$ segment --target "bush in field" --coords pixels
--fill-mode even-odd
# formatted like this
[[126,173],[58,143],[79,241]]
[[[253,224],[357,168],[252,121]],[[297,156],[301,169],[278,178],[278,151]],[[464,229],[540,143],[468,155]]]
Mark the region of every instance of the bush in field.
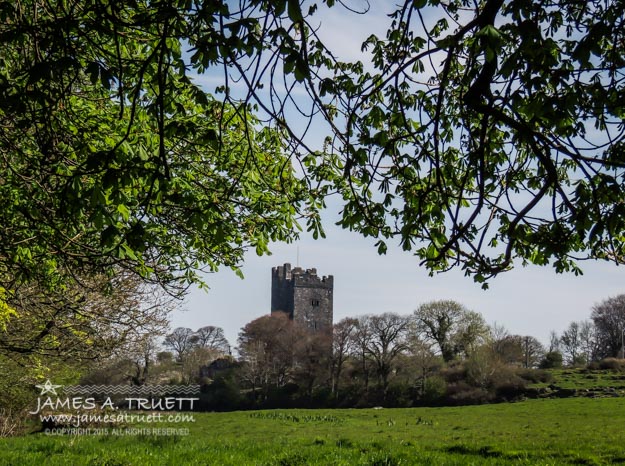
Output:
[[360,389],[360,387],[355,384],[351,384],[344,387],[340,390],[339,395],[336,401],[334,402],[333,407],[342,408],[350,408],[356,406],[357,402],[362,396],[362,392]]
[[214,411],[226,411],[239,409],[243,403],[243,399],[240,387],[235,377],[228,372],[227,374],[219,375],[209,384],[203,386],[201,400],[203,409]]
[[553,381],[553,374],[547,370],[539,369],[521,369],[516,372],[517,375],[526,381],[530,383],[547,383]]
[[591,361],[587,366],[586,370],[591,371],[601,370],[600,364],[599,361]]
[[411,387],[405,384],[399,383],[393,383],[388,387],[383,404],[386,407],[408,407],[412,406]]
[[15,413],[7,409],[2,409],[0,412],[0,438],[16,436],[20,435],[24,433],[24,420],[26,415],[26,411],[19,412]]
[[520,377],[519,372],[516,367],[511,366],[503,365],[495,368],[491,375],[487,378],[487,386],[491,387],[496,388],[501,385],[511,383],[526,383],[524,379]]
[[503,362],[492,349],[486,346],[482,346],[474,351],[468,359],[454,362],[448,367],[443,369],[437,374],[437,378],[430,378],[432,386],[432,391],[429,395],[422,398],[422,402],[441,404],[441,403],[458,405],[463,404],[476,404],[494,401],[506,401],[517,400],[523,396],[528,383],[549,382],[553,376],[546,370],[523,369]]
[[495,394],[497,400],[504,401],[512,401],[520,399],[524,395],[525,389],[527,385],[527,381],[514,373],[512,370],[511,373],[503,377],[494,380],[492,390]]
[[578,355],[571,361],[571,365],[574,367],[584,367],[586,364],[587,360],[586,355]]
[[620,372],[625,370],[625,360],[614,358],[606,358],[599,361],[599,369],[604,370],[610,370],[614,372]]
[[444,378],[440,376],[435,375],[427,378],[424,382],[423,394],[422,401],[426,404],[437,404],[443,400],[446,394],[447,390],[447,383]]
[[540,364],[540,369],[558,368],[562,367],[563,363],[563,357],[561,353],[557,351],[553,351],[546,353],[543,359]]
[[473,386],[464,381],[460,381],[452,384],[449,384],[447,388],[447,394],[446,399],[449,404],[458,405],[467,405],[487,403],[495,399],[495,395],[485,388]]
[[466,380],[467,376],[467,368],[465,364],[459,363],[453,363],[447,367],[443,368],[440,372],[441,377],[443,377],[447,383],[453,383],[462,381]]

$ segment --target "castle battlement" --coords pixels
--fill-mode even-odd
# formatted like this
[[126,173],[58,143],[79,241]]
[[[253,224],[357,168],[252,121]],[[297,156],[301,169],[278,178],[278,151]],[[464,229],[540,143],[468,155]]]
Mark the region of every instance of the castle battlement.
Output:
[[283,265],[272,268],[272,289],[271,312],[286,312],[291,319],[308,328],[312,331],[323,330],[330,330],[333,322],[333,291],[334,281],[332,275],[319,277],[316,268],[304,269],[298,267],[292,268],[288,262]]

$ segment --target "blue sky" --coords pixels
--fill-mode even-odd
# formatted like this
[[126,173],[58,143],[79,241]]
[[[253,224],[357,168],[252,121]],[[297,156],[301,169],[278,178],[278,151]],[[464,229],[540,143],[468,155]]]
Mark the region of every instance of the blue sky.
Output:
[[206,280],[211,289],[207,292],[197,289],[193,289],[181,310],[172,315],[172,328],[182,326],[196,329],[205,325],[221,326],[231,344],[235,346],[238,333],[247,322],[270,312],[271,267],[289,262],[295,266],[299,249],[299,265],[305,268],[316,267],[320,275],[333,275],[335,284],[334,303],[334,321],[350,316],[391,311],[403,314],[411,314],[421,303],[441,299],[453,299],[482,314],[488,323],[498,322],[512,333],[535,336],[544,343],[548,343],[550,330],[556,330],[559,334],[571,321],[589,319],[592,306],[607,298],[624,292],[625,268],[602,262],[589,261],[582,264],[585,274],[581,276],[556,274],[551,267],[518,267],[491,280],[489,290],[484,290],[469,277],[456,270],[430,277],[424,269],[419,267],[418,259],[398,247],[389,249],[387,255],[379,256],[371,239],[366,239],[329,224],[326,239],[315,240],[307,237],[294,244],[275,244],[272,248],[273,256],[257,257],[254,252],[248,253],[243,270],[246,279],[240,280],[230,269],[207,275]]
[[[273,256],[258,257],[252,252],[248,253],[243,269],[246,279],[240,280],[230,269],[207,275],[205,280],[211,289],[207,292],[193,288],[182,310],[172,315],[172,328],[182,326],[196,329],[205,325],[222,326],[231,345],[235,345],[238,332],[248,322],[269,312],[270,302],[271,268],[286,262],[296,265],[299,248],[299,265],[305,268],[317,267],[319,275],[333,275],[335,280],[334,322],[346,317],[390,311],[405,314],[413,312],[419,304],[438,299],[453,299],[482,314],[489,323],[496,322],[515,334],[532,335],[547,344],[550,330],[562,331],[571,321],[589,318],[592,306],[609,297],[625,292],[625,269],[609,263],[589,261],[580,264],[585,273],[580,277],[556,274],[551,267],[520,266],[491,280],[490,289],[485,290],[457,270],[431,277],[419,265],[418,259],[390,243],[387,255],[378,256],[373,241],[334,226],[337,212],[327,212],[325,225],[328,238],[316,241],[305,235],[298,243],[272,245]],[[383,37],[389,21],[383,8],[389,3],[372,2],[372,9],[366,16],[356,15],[339,6],[320,13],[316,23],[321,25],[320,34],[336,55],[345,60],[366,59],[361,52],[361,42],[373,33]],[[197,78],[209,92],[222,83],[220,75],[206,75]],[[313,128],[312,137],[323,141],[323,125]],[[357,11],[367,4],[359,0],[354,0],[348,4]]]

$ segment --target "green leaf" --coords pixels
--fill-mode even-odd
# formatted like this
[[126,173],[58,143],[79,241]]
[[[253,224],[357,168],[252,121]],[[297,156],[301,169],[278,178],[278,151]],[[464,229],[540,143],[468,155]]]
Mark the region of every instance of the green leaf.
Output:
[[129,220],[130,215],[130,211],[125,205],[121,204],[120,203],[117,207],[117,211],[121,214],[123,220],[126,222]]
[[303,19],[301,8],[299,0],[287,0],[287,12],[289,17],[293,22],[297,23],[302,21]]

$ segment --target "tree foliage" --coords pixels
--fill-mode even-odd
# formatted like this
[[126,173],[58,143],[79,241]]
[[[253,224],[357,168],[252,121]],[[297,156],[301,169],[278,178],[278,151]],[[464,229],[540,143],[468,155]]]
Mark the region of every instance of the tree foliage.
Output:
[[436,343],[445,362],[451,361],[459,355],[469,355],[476,346],[484,342],[489,330],[482,316],[478,313],[469,310],[460,303],[449,300],[441,300],[423,304],[414,312],[417,327],[423,338]]
[[[293,240],[300,215],[315,236],[323,235],[318,216],[327,195],[338,191],[344,200],[340,225],[378,239],[378,251],[385,252],[388,241],[397,239],[405,250],[413,251],[432,272],[459,266],[480,282],[512,266],[514,259],[578,273],[577,258],[598,258],[624,262],[623,95],[623,2],[498,0],[404,1],[390,11],[386,35],[368,37],[363,44],[364,61],[340,61],[317,18],[343,7],[330,0],[318,4],[293,0],[193,1],[26,0],[0,3],[2,59],[0,67],[0,195],[4,205],[0,218],[0,270],[7,292],[24,279],[57,285],[59,270],[111,270],[114,264],[171,287],[197,280],[197,268],[237,267],[248,246],[263,254],[270,240]],[[311,145],[310,127],[322,120],[328,137],[322,151]],[[192,78],[199,74],[218,81],[219,99],[197,86]],[[379,4],[366,13],[381,16]]]
[[[326,118],[329,136],[324,156],[303,154],[302,160],[309,177],[342,193],[344,201],[340,225],[379,239],[378,251],[385,252],[388,240],[398,239],[405,250],[413,251],[432,272],[459,266],[481,283],[512,266],[514,259],[541,265],[552,264],[556,271],[580,272],[576,259],[595,258],[624,262],[624,130],[623,84],[624,48],[622,1],[554,2],[487,0],[482,2],[425,0],[402,2],[390,12],[385,36],[370,35],[362,45],[364,61],[340,61],[317,18],[317,6],[303,2],[243,2],[235,24],[241,25],[239,37],[250,49],[250,58],[232,54],[220,57],[230,70],[248,86],[247,98],[255,101],[273,120],[286,125],[299,147],[307,148],[288,117],[299,107],[306,116]],[[290,92],[295,86],[308,90],[309,101]],[[379,3],[365,13],[383,18]],[[263,85],[269,94],[257,91]]]
[[105,358],[115,353],[133,350],[137,345],[141,346],[147,336],[161,336],[167,327],[169,315],[178,303],[161,289],[145,283],[135,275],[119,272],[112,279],[103,275],[82,280],[80,284],[65,285],[61,290],[50,290],[35,284],[23,285],[13,292],[11,301],[15,314],[8,323],[4,332],[0,332],[0,353],[21,357],[21,356],[69,361],[94,360]]
[[[247,102],[219,101],[192,82],[189,72],[216,62],[222,48],[237,49],[233,33],[214,29],[227,7],[220,2],[140,1],[135,2],[27,0],[19,2],[0,2],[0,41],[3,49],[0,70],[0,196],[4,206],[0,215],[0,274],[8,292],[24,282],[35,281],[54,289],[73,273],[111,272],[114,267],[127,269],[178,292],[197,278],[196,271],[203,268],[214,270],[221,264],[237,269],[245,249],[252,246],[259,254],[266,253],[269,240],[291,240],[297,232],[294,224],[302,194],[302,184],[296,180],[279,132],[260,125]],[[213,58],[185,57],[184,50],[192,47]]]

